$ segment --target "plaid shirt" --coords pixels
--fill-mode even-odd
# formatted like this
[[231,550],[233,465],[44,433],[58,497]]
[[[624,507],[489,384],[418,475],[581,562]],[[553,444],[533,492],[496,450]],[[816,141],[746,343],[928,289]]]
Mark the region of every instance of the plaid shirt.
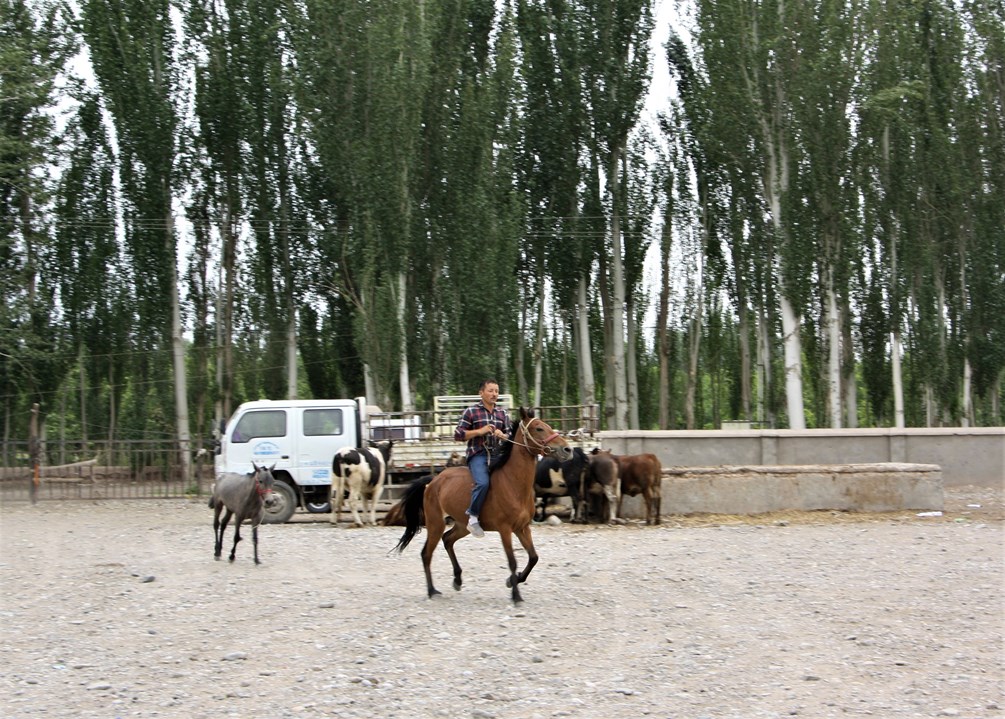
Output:
[[[454,437],[455,441],[465,441],[465,433],[469,430],[482,428],[489,423],[508,434],[510,430],[510,423],[507,413],[497,405],[491,413],[483,403],[480,402],[465,409],[455,431]],[[466,457],[470,457],[485,449],[486,436],[478,436],[467,441]]]

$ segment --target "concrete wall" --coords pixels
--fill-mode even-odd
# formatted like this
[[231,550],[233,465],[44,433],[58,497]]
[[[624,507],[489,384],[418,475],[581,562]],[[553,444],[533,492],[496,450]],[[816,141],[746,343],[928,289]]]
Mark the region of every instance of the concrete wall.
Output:
[[[714,513],[719,514],[753,514],[789,510],[805,511],[830,510],[865,512],[883,512],[909,509],[943,510],[943,486],[939,466],[901,463],[874,464],[833,465],[682,468],[666,470],[662,484],[662,513],[669,514]],[[644,518],[644,507],[628,507],[623,501],[623,514],[628,517]]]
[[607,431],[599,433],[601,445],[617,454],[655,453],[665,467],[710,467],[726,465],[837,465],[867,463],[910,463],[939,465],[944,486],[962,485],[1005,486],[1005,427],[990,428],[762,430],[637,431]]

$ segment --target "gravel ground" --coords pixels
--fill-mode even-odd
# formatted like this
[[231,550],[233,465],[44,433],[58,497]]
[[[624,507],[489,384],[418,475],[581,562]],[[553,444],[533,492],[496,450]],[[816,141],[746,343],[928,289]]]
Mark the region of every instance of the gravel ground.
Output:
[[892,717],[1005,717],[1002,492],[985,488],[949,489],[942,517],[917,517],[912,511],[871,516],[821,512],[757,517],[667,517],[661,527],[536,526],[533,534],[541,561],[522,590],[525,602],[514,607],[505,586],[505,559],[495,534],[458,544],[466,586],[452,592],[449,562],[441,548],[434,557],[434,579],[444,595],[428,601],[418,552],[424,533],[401,555],[389,553],[402,529],[330,527],[325,518],[307,516],[287,525],[264,525],[260,532],[261,566],[253,565],[249,530],[233,564],[212,560],[212,514],[203,501],[129,501],[10,503],[0,507],[0,643],[0,717],[312,718],[317,717],[625,718]]

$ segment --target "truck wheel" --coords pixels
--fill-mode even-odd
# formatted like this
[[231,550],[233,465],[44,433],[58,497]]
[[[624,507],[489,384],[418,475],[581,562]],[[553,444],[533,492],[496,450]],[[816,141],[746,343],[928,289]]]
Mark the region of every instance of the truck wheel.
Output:
[[327,501],[325,502],[306,502],[305,506],[308,512],[316,514],[330,513],[331,509],[331,503]]
[[266,507],[264,512],[263,523],[285,523],[291,518],[295,511],[297,506],[296,494],[292,487],[284,481],[276,479],[273,486],[273,491],[277,499],[276,503],[271,507]]

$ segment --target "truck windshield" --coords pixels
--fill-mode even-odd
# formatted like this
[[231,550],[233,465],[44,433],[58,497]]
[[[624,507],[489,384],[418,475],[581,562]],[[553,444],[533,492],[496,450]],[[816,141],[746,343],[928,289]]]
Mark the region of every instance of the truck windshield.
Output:
[[232,442],[237,443],[247,442],[253,439],[263,437],[281,437],[286,435],[286,410],[264,410],[248,412],[240,419],[232,435]]

